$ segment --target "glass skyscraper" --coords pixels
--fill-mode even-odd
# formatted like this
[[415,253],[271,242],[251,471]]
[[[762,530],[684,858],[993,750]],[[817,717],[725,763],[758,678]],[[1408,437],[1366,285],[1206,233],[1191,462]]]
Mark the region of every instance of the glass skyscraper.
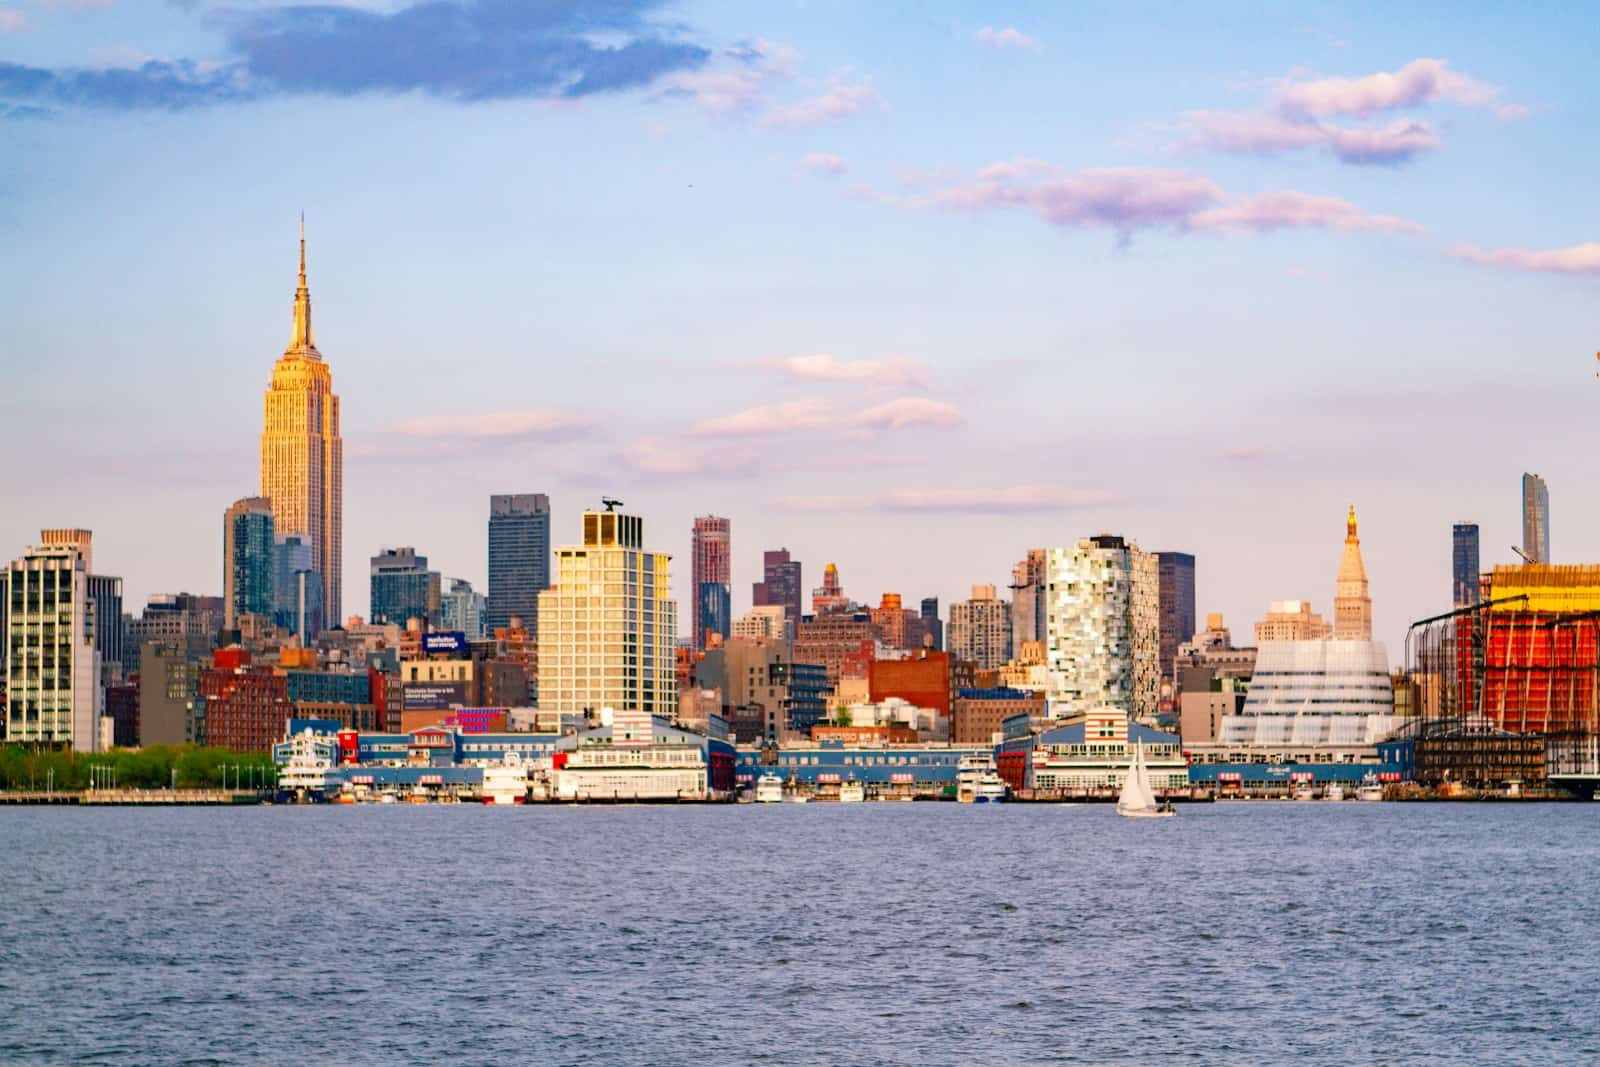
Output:
[[1195,593],[1195,558],[1192,554],[1169,551],[1155,552],[1158,573],[1159,625],[1158,643],[1161,675],[1164,680],[1174,681],[1178,646],[1194,638],[1196,631]]
[[387,549],[371,559],[370,590],[371,622],[393,624],[405,627],[411,618],[421,619],[436,627],[441,623],[441,575],[429,570],[427,557],[417,555],[414,548],[407,546],[394,549]]
[[483,621],[486,634],[508,627],[511,615],[519,616],[529,636],[538,636],[538,597],[550,584],[550,505],[546,493],[493,495],[488,526],[488,575],[487,606]]
[[1452,603],[1455,610],[1477,604],[1479,598],[1480,552],[1478,524],[1470,522],[1459,522],[1454,524],[1452,534]]
[[274,604],[274,575],[273,558],[275,546],[273,503],[263,496],[238,500],[226,510],[224,525],[224,629],[237,629],[242,615],[272,616]]
[[1547,486],[1543,478],[1536,474],[1524,473],[1522,480],[1522,496],[1523,554],[1530,562],[1551,563],[1550,546],[1549,498]]

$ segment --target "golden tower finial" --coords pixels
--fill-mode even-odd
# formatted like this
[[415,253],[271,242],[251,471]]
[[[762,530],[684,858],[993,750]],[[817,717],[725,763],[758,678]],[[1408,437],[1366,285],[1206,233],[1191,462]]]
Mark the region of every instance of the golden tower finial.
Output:
[[293,328],[290,342],[284,355],[295,355],[313,358],[321,358],[315,347],[311,318],[311,308],[306,273],[304,215],[302,211],[300,221],[300,237],[298,283],[295,299]]
[[1349,508],[1347,519],[1347,540],[1357,540],[1357,519],[1355,505],[1352,503]]

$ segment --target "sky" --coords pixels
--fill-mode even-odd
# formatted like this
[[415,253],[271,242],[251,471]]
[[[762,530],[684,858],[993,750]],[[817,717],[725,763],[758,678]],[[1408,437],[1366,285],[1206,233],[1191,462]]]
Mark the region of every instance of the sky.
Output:
[[290,330],[299,213],[305,212],[317,339],[344,405],[346,613],[367,605],[366,559],[386,546],[413,545],[442,573],[485,587],[488,495],[547,491],[556,543],[578,541],[580,512],[610,494],[644,517],[647,545],[676,556],[674,582],[687,619],[690,522],[708,512],[733,519],[735,612],[747,608],[763,549],[788,546],[813,587],[833,560],[853,598],[962,599],[973,584],[1004,584],[1024,552],[1106,532],[1197,556],[1198,612],[1222,612],[1242,643],[1273,599],[1305,598],[1329,618],[1348,505],[1357,505],[1378,634],[1396,661],[1408,623],[1449,608],[1451,522],[1481,523],[1485,566],[1515,559],[1523,470],[1548,479],[1555,562],[1600,561],[1600,499],[1594,491],[1600,278],[1600,116],[1591,105],[1595,22],[1581,4],[1049,4],[641,3],[634,0],[442,0],[328,4],[129,0],[0,0],[0,554],[19,555],[43,527],[91,527],[98,572],[122,575],[134,609],[152,592],[220,592],[223,509],[256,491],[263,392]]

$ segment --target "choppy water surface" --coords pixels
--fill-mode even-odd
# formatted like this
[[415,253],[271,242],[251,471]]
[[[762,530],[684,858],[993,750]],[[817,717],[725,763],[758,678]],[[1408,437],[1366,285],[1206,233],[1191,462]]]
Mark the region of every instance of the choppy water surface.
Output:
[[1119,820],[1108,807],[887,804],[693,808],[489,809],[465,806],[215,810],[0,810],[0,1063],[425,1064],[442,1063],[1168,1063],[1600,1063],[1600,805],[1231,804],[1186,808],[1177,820]]

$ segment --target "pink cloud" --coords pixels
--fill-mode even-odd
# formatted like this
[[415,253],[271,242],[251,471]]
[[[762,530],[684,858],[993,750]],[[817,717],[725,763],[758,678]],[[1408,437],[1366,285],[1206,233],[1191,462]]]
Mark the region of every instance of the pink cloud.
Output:
[[797,57],[795,52],[786,46],[757,38],[726,50],[717,57],[717,65],[708,70],[680,72],[663,79],[662,95],[683,98],[712,115],[735,115],[748,113],[766,102],[765,93],[770,82],[793,77],[792,64]]
[[756,471],[762,457],[747,450],[703,446],[677,438],[645,437],[634,441],[613,453],[610,458],[614,464],[634,474],[662,478],[736,478],[752,476]]
[[977,41],[987,46],[999,49],[1014,48],[1037,50],[1040,46],[1036,40],[1011,27],[999,29],[989,26],[983,26],[975,35]]
[[1037,160],[1021,159],[992,164],[982,169],[975,180],[959,182],[910,199],[910,203],[949,210],[1024,209],[1053,225],[1113,228],[1125,237],[1136,230],[1166,226],[1178,230],[1226,230],[1240,232],[1264,232],[1287,228],[1325,228],[1407,233],[1422,232],[1417,224],[1387,215],[1372,215],[1341,199],[1285,190],[1246,198],[1230,198],[1224,189],[1208,177],[1185,171],[1138,168],[1116,168],[1071,172]]
[[7,9],[0,9],[0,33],[13,33],[24,32],[30,28],[29,21],[24,12]]
[[901,490],[884,494],[853,496],[794,496],[782,498],[779,505],[787,510],[807,512],[872,511],[912,513],[1009,513],[1065,511],[1107,505],[1115,500],[1108,492],[1044,485],[1016,485],[1003,487],[968,489]]
[[1380,72],[1358,77],[1333,77],[1299,81],[1287,80],[1281,84],[1277,96],[1278,107],[1284,114],[1309,118],[1322,118],[1335,116],[1366,117],[1378,113],[1443,100],[1467,106],[1490,106],[1502,90],[1449,69],[1447,60],[1418,58],[1392,73]]
[[924,389],[929,385],[926,367],[918,361],[904,357],[887,357],[876,359],[844,360],[826,353],[812,355],[785,357],[758,361],[758,365],[794,379],[862,384],[882,387]]
[[1223,189],[1212,180],[1190,172],[1130,167],[1069,172],[1035,160],[1022,159],[993,164],[979,172],[978,179],[950,185],[923,198],[923,203],[948,210],[978,210],[1003,207],[1027,210],[1056,226],[1099,226],[1124,231],[1160,225],[1183,225],[1190,215],[1223,199]]
[[1452,255],[1464,260],[1482,265],[1529,271],[1587,275],[1600,274],[1600,242],[1588,242],[1560,248],[1544,250],[1505,249],[1489,250],[1469,244],[1458,244],[1450,249]]
[[1272,450],[1266,446],[1260,445],[1251,445],[1227,449],[1222,453],[1222,457],[1225,461],[1242,464],[1253,463],[1268,457],[1272,454]]
[[843,119],[863,111],[887,109],[887,102],[867,83],[834,83],[824,95],[787,107],[777,108],[769,112],[760,123],[763,128],[780,129],[815,126]]
[[1272,153],[1311,147],[1324,149],[1346,163],[1399,163],[1439,146],[1439,138],[1427,124],[1401,120],[1381,128],[1348,128],[1307,120],[1297,120],[1261,113],[1193,112],[1188,118],[1191,145],[1224,152]]
[[847,168],[846,161],[840,156],[830,153],[811,153],[802,157],[801,165],[810,170],[832,176],[841,175]]
[[846,411],[817,399],[800,400],[760,406],[701,421],[690,428],[691,435],[698,437],[737,437],[762,436],[802,431],[833,430],[852,432],[892,431],[917,428],[952,429],[962,424],[961,414],[953,405],[920,397],[904,397],[860,410]]
[[1370,231],[1415,234],[1422,233],[1422,226],[1391,216],[1369,214],[1356,206],[1339,198],[1313,195],[1294,191],[1277,191],[1250,197],[1225,206],[1196,213],[1189,221],[1194,228],[1230,231],[1264,232],[1288,228],[1330,228],[1345,231]]
[[433,438],[496,439],[525,438],[555,440],[579,436],[594,428],[593,420],[579,413],[557,408],[537,408],[506,412],[455,416],[426,416],[399,422],[388,427],[388,433],[410,436]]

